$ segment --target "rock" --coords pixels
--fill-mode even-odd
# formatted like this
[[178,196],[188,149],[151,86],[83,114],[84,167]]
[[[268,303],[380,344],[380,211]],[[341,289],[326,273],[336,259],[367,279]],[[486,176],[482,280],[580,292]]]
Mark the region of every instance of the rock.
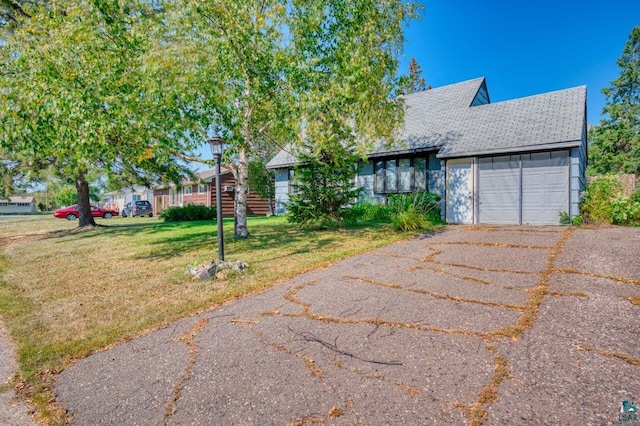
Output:
[[226,261],[218,264],[214,261],[209,262],[211,263],[195,266],[191,266],[187,265],[187,270],[193,277],[193,279],[207,280],[214,277],[220,280],[226,280],[229,274],[234,273],[239,273],[248,268],[248,264],[240,261]]
[[210,263],[196,266],[191,266],[187,265],[187,270],[193,277],[193,279],[207,280],[212,278],[215,274],[217,267],[216,261],[211,261]]

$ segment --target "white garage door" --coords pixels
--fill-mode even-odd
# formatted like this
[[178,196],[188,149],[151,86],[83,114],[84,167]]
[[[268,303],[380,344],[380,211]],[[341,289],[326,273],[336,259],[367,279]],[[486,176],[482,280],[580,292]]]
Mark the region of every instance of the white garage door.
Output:
[[520,202],[519,196],[519,156],[505,156],[486,158],[480,158],[478,162],[479,172],[478,192],[479,196],[479,223],[494,224],[519,224],[520,218],[519,206]]
[[559,224],[559,212],[569,212],[569,158],[568,151],[558,151],[556,152],[534,153],[522,156],[522,224]]
[[478,223],[491,224],[521,224],[552,225],[559,225],[559,212],[569,212],[569,151],[554,151],[519,155],[478,158]]

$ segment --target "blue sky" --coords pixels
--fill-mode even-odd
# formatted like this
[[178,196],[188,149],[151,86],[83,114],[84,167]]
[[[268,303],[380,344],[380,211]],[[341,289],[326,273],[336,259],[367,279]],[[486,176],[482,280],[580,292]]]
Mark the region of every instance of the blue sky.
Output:
[[582,85],[588,85],[588,121],[593,124],[599,123],[605,99],[600,91],[618,77],[619,69],[615,62],[621,54],[632,28],[640,23],[640,0],[616,0],[610,1],[580,0],[422,0],[425,9],[422,21],[412,23],[406,33],[408,41],[401,70],[406,73],[409,59],[416,56],[428,84],[437,87],[482,76],[486,77],[491,100],[495,102]]
[[[605,99],[600,91],[618,77],[619,69],[616,65],[633,26],[640,25],[640,0],[616,0],[610,1],[576,0],[422,0],[425,9],[421,21],[411,23],[406,32],[407,42],[400,72],[407,74],[410,57],[415,57],[421,66],[427,83],[437,87],[482,76],[486,77],[491,100],[495,102],[583,85],[588,85],[588,121],[593,124],[599,123]],[[212,158],[207,146],[198,152],[205,158]]]

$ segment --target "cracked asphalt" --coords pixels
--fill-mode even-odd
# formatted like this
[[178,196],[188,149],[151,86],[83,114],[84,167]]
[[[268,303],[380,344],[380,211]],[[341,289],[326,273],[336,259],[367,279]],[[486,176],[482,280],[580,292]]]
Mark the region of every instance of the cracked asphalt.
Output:
[[299,425],[317,423],[343,425],[520,424],[550,424],[581,425],[618,424],[619,408],[623,401],[640,402],[640,229],[619,228],[507,227],[452,227],[359,255],[297,277],[257,295],[250,296],[83,359],[61,373],[55,389],[60,403],[68,410],[73,425]]

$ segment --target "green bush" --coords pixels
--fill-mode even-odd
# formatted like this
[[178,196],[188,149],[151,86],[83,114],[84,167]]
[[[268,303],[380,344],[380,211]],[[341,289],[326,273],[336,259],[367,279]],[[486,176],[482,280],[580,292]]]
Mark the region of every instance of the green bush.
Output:
[[623,196],[623,186],[618,177],[614,175],[606,175],[598,178],[589,183],[585,192],[583,193],[581,201],[581,210],[584,215],[595,222],[631,226],[640,226],[640,189],[635,191],[629,196]]
[[388,204],[376,204],[366,201],[353,206],[345,212],[345,222],[350,225],[365,222],[374,222],[391,223],[394,229],[406,231],[413,231],[431,229],[435,223],[441,223],[440,212],[440,198],[439,194],[423,191],[409,194],[388,194],[387,199]]
[[562,211],[558,213],[559,215],[559,221],[561,225],[567,225],[571,223],[570,215],[565,211]]
[[640,202],[634,202],[632,197],[626,196],[613,201],[612,206],[612,223],[617,225],[640,226]]
[[202,205],[187,204],[189,205],[182,207],[171,207],[163,211],[160,216],[164,221],[169,222],[193,221],[204,220],[212,220],[216,218],[216,207],[214,206],[209,207]]
[[577,226],[581,226],[583,223],[583,219],[581,215],[576,215],[571,221],[572,225]]
[[441,198],[439,194],[425,191],[405,194],[388,194],[388,205],[391,210],[392,214],[398,214],[403,212],[414,211],[426,215],[434,211],[439,213],[440,209],[440,202]]
[[364,201],[351,207],[344,212],[345,223],[351,225],[360,222],[389,222],[391,213],[390,208],[384,204],[374,204],[369,201]]
[[433,225],[427,219],[425,215],[419,212],[413,210],[409,210],[392,215],[392,225],[394,229],[405,231],[414,231],[430,229]]

